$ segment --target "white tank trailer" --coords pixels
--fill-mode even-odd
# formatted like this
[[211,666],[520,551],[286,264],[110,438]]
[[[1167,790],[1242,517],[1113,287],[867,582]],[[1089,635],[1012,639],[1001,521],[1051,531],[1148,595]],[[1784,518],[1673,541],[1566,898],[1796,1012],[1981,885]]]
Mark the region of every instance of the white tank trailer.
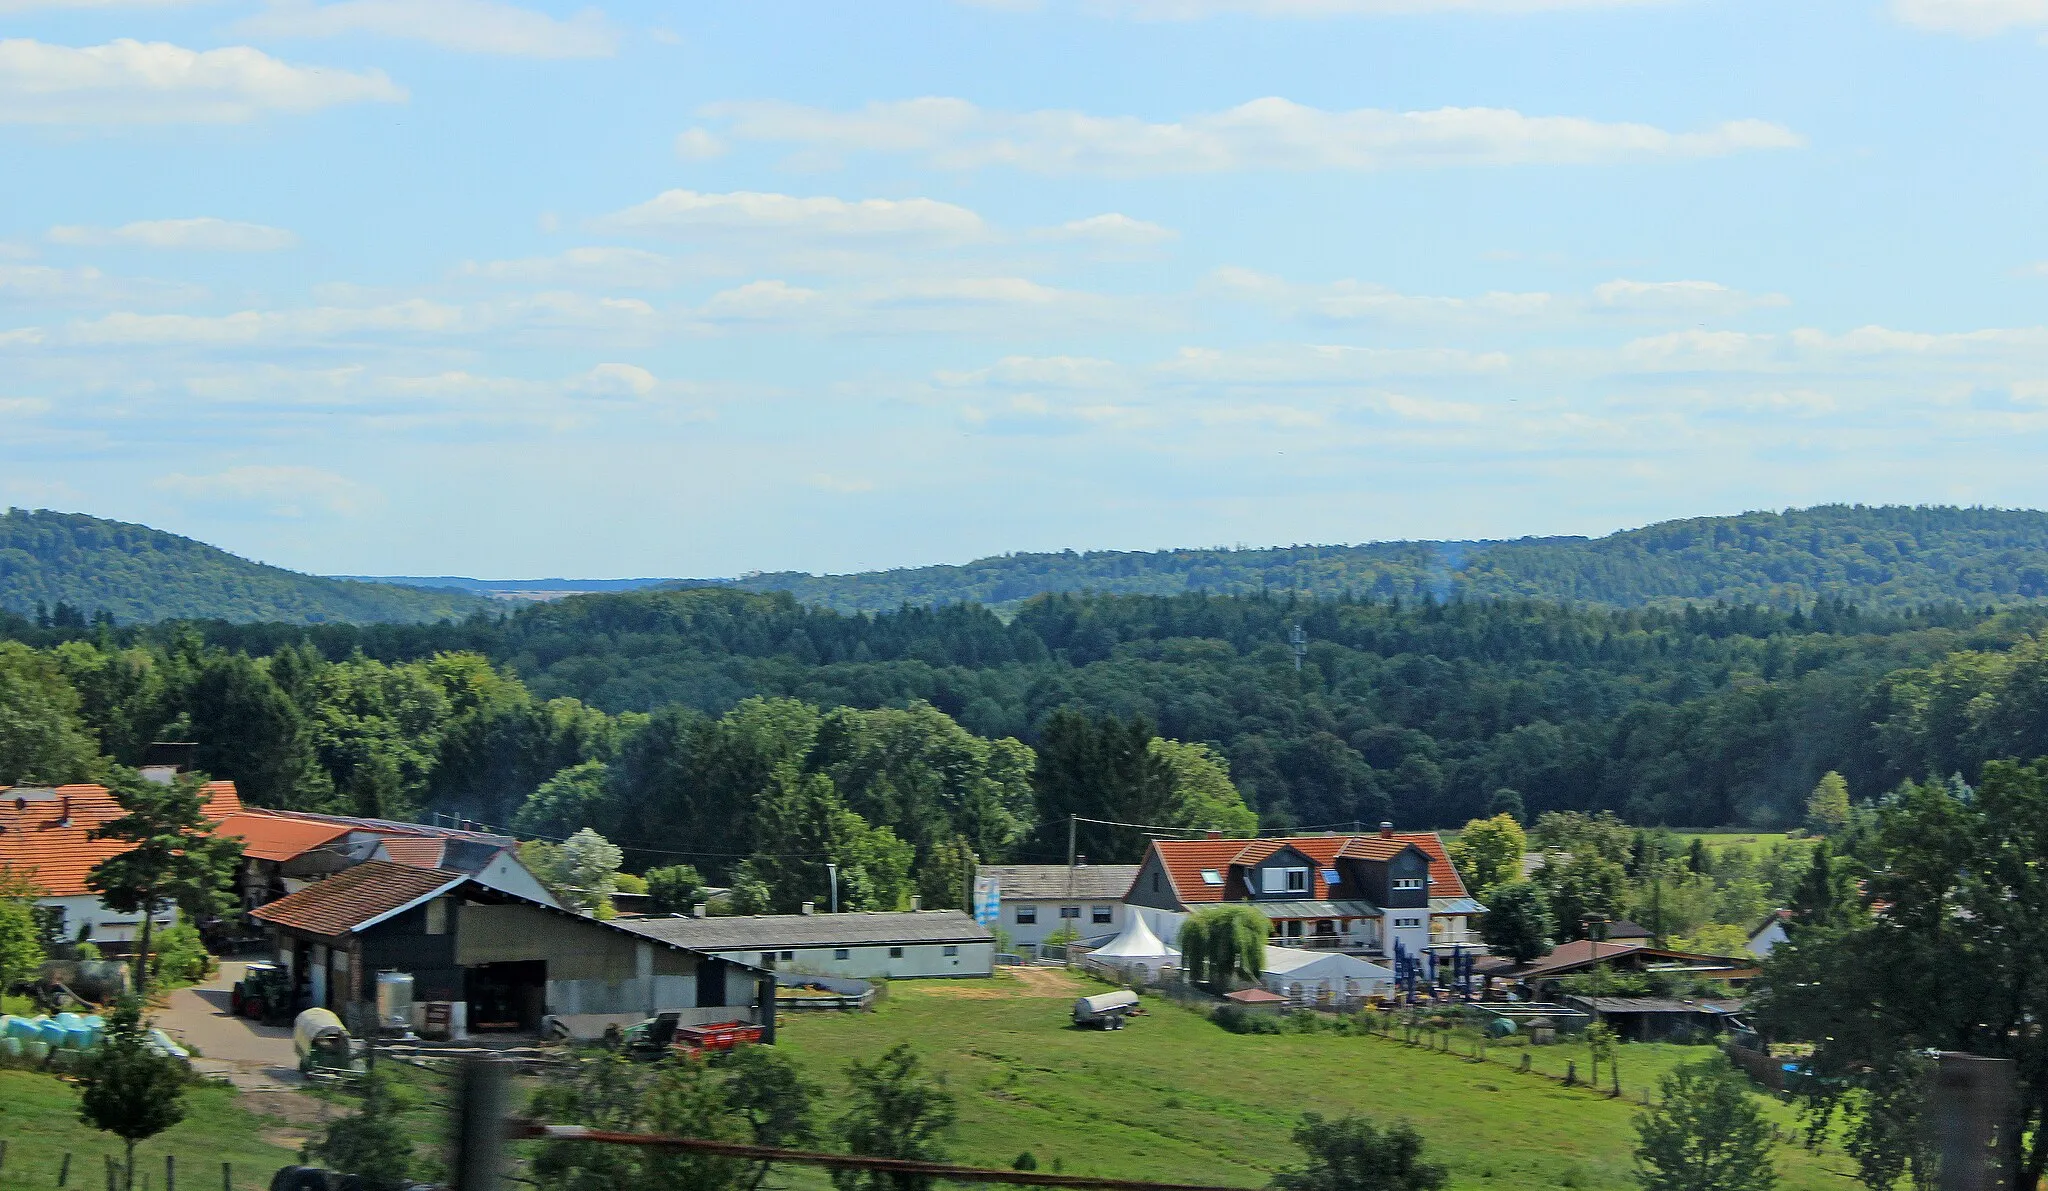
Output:
[[1102,1029],[1122,1029],[1127,1015],[1138,1009],[1140,1000],[1137,994],[1127,989],[1076,999],[1073,1009],[1074,1025]]

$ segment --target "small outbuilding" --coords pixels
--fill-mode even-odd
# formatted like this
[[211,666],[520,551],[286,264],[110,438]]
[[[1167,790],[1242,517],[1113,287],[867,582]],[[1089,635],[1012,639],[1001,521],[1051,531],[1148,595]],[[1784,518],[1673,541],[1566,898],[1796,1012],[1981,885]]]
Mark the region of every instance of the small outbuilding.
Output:
[[921,911],[618,919],[617,926],[640,936],[780,973],[865,979],[883,978],[986,977],[993,973],[995,950],[994,932],[958,910]]
[[1740,1017],[1745,1003],[1739,998],[1566,997],[1566,1004],[1588,1013],[1614,1029],[1620,1037],[1633,1041],[1692,1040],[1744,1028]]

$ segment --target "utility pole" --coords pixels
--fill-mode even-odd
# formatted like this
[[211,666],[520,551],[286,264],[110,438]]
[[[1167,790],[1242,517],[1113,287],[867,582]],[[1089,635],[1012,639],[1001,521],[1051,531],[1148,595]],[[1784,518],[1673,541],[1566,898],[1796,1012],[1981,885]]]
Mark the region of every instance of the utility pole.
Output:
[[1070,886],[1074,876],[1073,871],[1076,866],[1076,844],[1077,818],[1070,814],[1069,819],[1068,864],[1070,871]]

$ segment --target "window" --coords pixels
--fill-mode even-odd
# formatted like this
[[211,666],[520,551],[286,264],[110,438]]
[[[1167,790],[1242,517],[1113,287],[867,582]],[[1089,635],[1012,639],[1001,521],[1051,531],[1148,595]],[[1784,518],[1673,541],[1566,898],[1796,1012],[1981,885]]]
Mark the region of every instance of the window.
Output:
[[770,951],[761,953],[761,963],[763,967],[773,967],[776,959],[775,952]]
[[1396,929],[1407,928],[1416,928],[1420,926],[1421,922],[1420,918],[1412,917],[1406,918],[1397,918],[1393,921]]
[[903,956],[903,948],[899,946],[889,948],[889,958],[894,959],[901,959]]
[[1161,874],[1155,870],[1152,875],[1152,891],[1158,894],[1161,890]]
[[1037,920],[1037,907],[1033,905],[1021,905],[1016,908],[1015,915],[1015,922],[1021,925],[1035,924]]
[[1063,919],[1074,919],[1078,920],[1080,916],[1080,906],[1064,906],[1060,908],[1060,917]]
[[1112,920],[1112,906],[1092,906],[1091,911],[1091,923],[1098,925],[1110,924]]
[[445,935],[448,931],[448,904],[446,898],[436,898],[428,903],[425,908],[425,923],[424,930],[427,935]]
[[957,945],[945,945],[942,952],[945,957],[955,957],[959,954]]
[[1322,878],[1327,886],[1335,887],[1341,884],[1341,876],[1337,869],[1331,868],[1322,869]]
[[1203,869],[1200,875],[1204,884],[1211,886],[1220,886],[1224,883],[1221,873],[1214,869]]
[[780,953],[780,958],[786,961],[794,959],[794,952],[786,950]]
[[842,961],[849,959],[850,955],[850,950],[845,948],[840,948],[834,950],[834,959]]
[[1424,880],[1420,878],[1395,878],[1392,882],[1392,888],[1396,890],[1421,890],[1424,886]]
[[1309,889],[1308,870],[1301,868],[1291,868],[1286,870],[1286,891],[1291,892],[1305,892]]

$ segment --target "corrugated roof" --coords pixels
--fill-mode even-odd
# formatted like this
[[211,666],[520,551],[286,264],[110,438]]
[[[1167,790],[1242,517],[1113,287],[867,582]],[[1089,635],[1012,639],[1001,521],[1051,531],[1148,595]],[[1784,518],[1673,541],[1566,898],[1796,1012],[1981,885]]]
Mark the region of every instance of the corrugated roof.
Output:
[[1000,884],[1000,897],[1005,900],[1023,900],[1072,898],[1079,900],[1121,900],[1129,891],[1139,870],[1139,865],[982,865],[977,873],[996,877]]
[[1243,903],[1272,919],[1354,917],[1379,917],[1381,909],[1364,900],[1337,901],[1323,900],[1271,901],[1262,900]]
[[263,860],[281,862],[299,857],[347,834],[349,829],[338,825],[238,812],[222,818],[217,830],[220,834],[242,839],[244,856]]
[[367,924],[469,880],[467,873],[418,868],[372,859],[251,911],[252,916],[265,922],[330,938],[345,936]]
[[994,933],[958,910],[896,912],[862,912],[837,914],[646,918],[615,921],[615,926],[665,942],[701,951],[759,950],[889,944],[992,942]]
[[[92,839],[92,831],[123,814],[109,791],[103,786],[79,784],[52,788],[0,787],[0,867],[30,879],[48,898],[90,896],[85,878],[102,861],[125,852],[129,846],[119,841]],[[218,821],[243,810],[232,781],[209,782],[201,789],[207,815]]]
[[1740,1013],[1745,1009],[1745,1001],[1739,998],[1694,998],[1690,999],[1639,997],[1573,997],[1566,998],[1574,1007],[1587,1008],[1599,1013],[1670,1013],[1726,1015]]
[[504,847],[514,846],[518,841],[510,836],[489,831],[467,830],[385,819],[278,810],[250,808],[250,813],[315,822],[334,824],[374,834],[419,837],[432,837],[466,840]]

